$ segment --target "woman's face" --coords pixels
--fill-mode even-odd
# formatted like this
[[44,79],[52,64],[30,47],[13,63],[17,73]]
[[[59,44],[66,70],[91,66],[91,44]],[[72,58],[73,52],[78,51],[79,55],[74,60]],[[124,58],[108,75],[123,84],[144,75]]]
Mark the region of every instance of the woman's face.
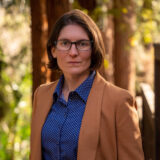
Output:
[[[92,48],[90,48],[84,51],[80,50],[77,49],[75,44],[72,44],[70,49],[66,51],[63,51],[58,48],[58,44],[56,48],[52,48],[52,54],[54,58],[57,58],[57,62],[59,67],[62,71],[65,76],[84,76],[89,74],[90,69],[89,69],[91,62],[91,56]],[[85,30],[80,26],[76,24],[71,24],[69,25],[68,25],[63,28],[62,29],[59,35],[58,40],[60,42],[60,46],[66,46],[68,42],[75,42],[83,40],[89,40],[89,38]],[[83,43],[79,45],[82,46],[82,47],[87,44]]]

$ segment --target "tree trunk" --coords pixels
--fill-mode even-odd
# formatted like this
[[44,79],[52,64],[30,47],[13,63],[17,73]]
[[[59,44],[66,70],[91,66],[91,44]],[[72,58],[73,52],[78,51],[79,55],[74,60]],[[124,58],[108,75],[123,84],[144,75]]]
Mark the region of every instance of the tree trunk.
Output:
[[70,10],[70,5],[69,0],[65,0],[61,1],[57,0],[47,0],[46,4],[47,8],[47,12],[48,24],[48,34],[50,35],[51,32],[54,25],[58,18],[64,14],[66,12]]
[[129,1],[123,0],[114,0],[115,15],[114,16],[114,41],[115,39],[114,48],[114,58],[113,56],[114,62],[114,77],[115,83],[117,86],[130,90],[134,95],[135,85],[135,69],[134,64],[133,47],[131,44],[132,37],[134,33],[134,29],[133,27],[135,23],[134,2],[133,0],[127,0]]
[[48,58],[46,50],[46,44],[48,39],[48,35],[49,35],[54,24],[59,17],[65,12],[69,10],[69,1],[67,0],[60,1],[58,0],[42,0],[38,1],[34,0],[31,0],[31,19],[32,23],[31,27],[32,33],[32,53],[33,79],[33,93],[35,90],[40,84],[57,79],[58,79],[59,75],[55,70],[52,74],[47,68]]
[[89,1],[85,0],[78,0],[78,1],[81,6],[82,7],[86,9],[91,13],[95,8],[97,4],[96,1],[97,0],[87,0]]
[[32,74],[33,78],[33,93],[37,87],[41,84],[46,82],[49,77],[48,73],[47,75],[46,63],[47,59],[46,48],[46,44],[48,36],[48,25],[46,13],[46,9],[45,0],[35,1],[37,0],[32,0],[30,1],[31,5],[31,19],[32,25],[31,23],[32,39],[32,65],[33,69]]
[[[113,16],[112,14],[108,14],[108,15],[104,20],[103,28],[104,26],[104,28],[102,33],[104,41],[106,52],[106,58],[108,62],[108,66],[105,70],[106,77],[107,77],[106,79],[110,82],[114,83],[113,70],[113,54],[114,38],[114,27]],[[113,3],[114,2],[110,1],[106,4],[108,10],[112,10],[113,8]]]
[[[53,27],[58,18],[64,14],[65,12],[69,11],[70,7],[69,0],[62,0],[64,1],[56,0],[47,0],[46,2],[47,10],[48,26],[48,35],[50,35]],[[56,80],[60,77],[60,73],[54,70],[52,70],[50,80],[52,81]]]

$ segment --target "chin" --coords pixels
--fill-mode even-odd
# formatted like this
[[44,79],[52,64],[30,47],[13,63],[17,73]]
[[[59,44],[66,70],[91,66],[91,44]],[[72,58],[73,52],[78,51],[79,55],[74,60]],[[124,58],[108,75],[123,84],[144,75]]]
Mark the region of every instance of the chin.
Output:
[[76,69],[68,69],[68,71],[66,72],[68,75],[77,76],[77,75],[82,76],[84,75],[85,77],[86,73],[87,75],[89,70],[88,69],[84,70]]

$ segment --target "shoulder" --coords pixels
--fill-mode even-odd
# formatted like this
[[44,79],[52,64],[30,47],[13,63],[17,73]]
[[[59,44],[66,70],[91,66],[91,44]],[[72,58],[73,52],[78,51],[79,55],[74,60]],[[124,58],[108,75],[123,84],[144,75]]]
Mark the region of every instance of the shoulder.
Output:
[[105,86],[106,89],[104,90],[109,92],[109,96],[113,96],[115,100],[117,99],[121,99],[121,100],[125,99],[129,101],[131,103],[133,103],[133,98],[134,100],[133,96],[130,91],[127,90],[114,85],[108,82],[107,82]]
[[125,103],[126,101],[131,105],[135,104],[134,103],[134,99],[133,95],[128,91],[129,90],[123,89],[107,81],[99,74],[97,74],[97,78],[99,82],[100,80],[101,85],[102,83],[104,87],[103,90],[103,95],[104,99],[111,102],[112,103],[116,104],[119,103],[117,104]]
[[101,83],[105,84],[104,85],[102,103],[102,110],[103,114],[107,117],[110,117],[110,119],[115,119],[118,123],[118,127],[120,123],[119,122],[123,121],[127,122],[127,121],[131,123],[131,121],[137,121],[135,122],[136,124],[138,120],[137,113],[136,108],[137,110],[135,99],[131,93],[127,90],[121,88],[114,85],[109,82],[108,82],[102,78]]
[[55,89],[57,85],[58,81],[59,80],[52,82],[51,82],[44,84],[42,84],[38,87],[37,88],[34,93],[34,95],[40,94],[43,93],[51,92],[52,90],[52,93]]
[[51,88],[57,85],[58,80],[56,81],[43,84],[41,84],[38,88],[41,90],[46,90]]
[[104,86],[104,94],[106,94],[110,96],[114,96],[112,95],[123,97],[133,98],[133,96],[130,91],[127,90],[119,87],[111,83],[106,80],[98,73],[97,72],[96,78],[97,77],[96,79],[98,80],[95,80],[100,82],[98,83],[102,83]]

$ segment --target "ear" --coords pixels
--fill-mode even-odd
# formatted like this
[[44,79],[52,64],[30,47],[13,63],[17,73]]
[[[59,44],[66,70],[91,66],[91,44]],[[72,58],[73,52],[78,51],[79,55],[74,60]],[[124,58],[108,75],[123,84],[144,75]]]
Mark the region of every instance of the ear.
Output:
[[57,58],[57,55],[54,47],[52,47],[51,51],[53,58]]

